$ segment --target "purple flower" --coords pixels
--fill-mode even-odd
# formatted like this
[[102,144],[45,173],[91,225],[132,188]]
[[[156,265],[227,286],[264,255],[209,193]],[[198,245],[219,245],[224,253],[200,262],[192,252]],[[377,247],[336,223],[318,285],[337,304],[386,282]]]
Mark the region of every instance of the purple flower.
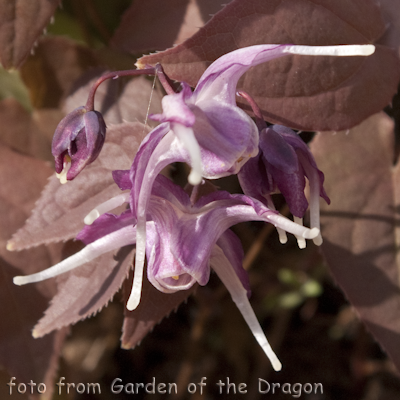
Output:
[[98,156],[104,143],[106,131],[106,126],[102,116],[98,111],[89,111],[84,107],[79,107],[63,118],[57,127],[52,142],[52,153],[55,159],[55,169],[61,183],[65,183],[69,180],[73,179],[83,170],[85,166],[93,162]]
[[[275,369],[279,370],[281,366],[271,349],[248,301],[249,285],[247,275],[242,266],[243,253],[239,240],[229,229],[233,225],[240,222],[255,220],[268,222],[296,235],[310,239],[315,237],[319,231],[303,227],[267,208],[263,203],[244,195],[232,195],[224,191],[213,192],[202,197],[193,203],[188,195],[179,187],[160,174],[155,181],[148,208],[147,229],[148,233],[145,248],[148,263],[147,272],[149,281],[162,292],[170,293],[190,288],[195,282],[204,285],[209,281],[210,268],[214,269],[226,286],[253,333],[271,361]],[[104,212],[130,199],[128,192],[106,202],[90,214],[98,217],[87,226],[76,236],[87,245],[84,249],[47,270],[28,276],[14,278],[14,284],[21,285],[47,279],[81,266],[107,252],[136,242],[136,217],[129,209],[118,216]],[[129,188],[131,182],[127,178],[129,171],[119,171],[114,174],[117,183],[124,189]],[[140,295],[135,292],[135,280],[127,308],[132,310],[131,301],[136,302]]]
[[[305,145],[298,143],[298,138],[279,129],[264,139],[264,130],[260,144],[257,125],[236,105],[235,96],[237,81],[251,67],[286,54],[329,55],[366,55],[373,52],[373,46],[343,46],[317,47],[282,45],[261,45],[238,50],[221,57],[210,66],[201,78],[194,92],[184,83],[180,94],[171,93],[163,99],[163,113],[151,117],[161,122],[143,141],[129,171],[114,171],[114,179],[120,188],[128,191],[101,204],[85,218],[87,226],[76,236],[87,245],[84,249],[50,268],[32,275],[14,277],[14,283],[20,285],[44,280],[74,269],[110,251],[136,243],[136,262],[131,293],[127,302],[127,309],[134,310],[140,302],[144,264],[147,256],[147,277],[158,290],[168,293],[190,289],[196,282],[202,286],[208,282],[211,268],[217,273],[227,288],[257,340],[277,371],[282,367],[271,349],[248,301],[249,288],[247,275],[242,266],[243,252],[237,238],[229,229],[232,225],[246,221],[262,221],[271,223],[282,232],[289,232],[302,239],[315,239],[320,233],[313,220],[311,230],[278,214],[268,200],[270,193],[278,187],[287,196],[296,215],[302,214],[304,207],[303,190],[304,175],[308,177],[314,188],[318,185],[317,198],[321,194],[322,178]],[[105,125],[101,115],[89,107],[82,107],[75,110],[61,121],[54,136],[53,147],[57,172],[61,174],[61,181],[73,179],[85,166],[96,158],[104,141]],[[202,177],[213,179],[236,173],[248,162],[249,171],[257,171],[247,184],[246,192],[251,192],[255,197],[215,191],[196,199],[196,193],[201,189]],[[194,187],[192,197],[159,173],[166,165],[177,161],[187,162],[193,167],[188,180]],[[265,193],[252,186],[259,176],[267,177],[267,189]],[[129,208],[118,216],[108,213],[113,208],[129,203]],[[87,104],[93,104],[95,86],[90,97]],[[266,165],[265,169],[259,168],[260,161]]]
[[[144,266],[146,239],[146,215],[153,183],[156,177],[164,167],[173,162],[188,162],[192,168],[188,181],[194,185],[200,183],[202,177],[213,179],[237,173],[244,164],[258,153],[258,130],[256,125],[242,110],[237,107],[235,98],[237,82],[249,68],[279,57],[291,54],[344,56],[353,55],[368,55],[374,52],[374,45],[326,46],[266,45],[258,45],[237,50],[220,57],[204,72],[193,93],[188,86],[184,84],[181,92],[163,97],[163,113],[151,117],[161,122],[144,140],[134,160],[131,170],[130,178],[132,182],[131,208],[137,218],[137,233],[134,288],[135,294],[140,293],[142,271]],[[132,299],[131,306],[136,303]]]
[[[167,95],[162,99],[163,113],[150,116],[163,124],[156,135],[149,134],[149,140],[158,142],[142,162],[149,164],[148,169],[157,169],[156,175],[167,161],[186,161],[193,167],[188,182],[198,184],[202,177],[213,179],[237,173],[246,161],[258,153],[258,132],[254,123],[245,112],[236,106],[236,86],[242,75],[253,66],[290,54],[343,56],[354,55],[368,55],[373,53],[374,45],[326,46],[267,45],[257,45],[236,50],[221,57],[209,66],[200,79],[193,93],[188,85],[183,82],[181,92]],[[159,146],[164,156],[162,160],[152,154]]]
[[[320,195],[329,205],[330,201],[323,187],[324,174],[318,169],[312,154],[307,146],[297,134],[289,128],[278,125],[274,125],[261,130],[259,145],[260,151],[258,155],[247,162],[242,168],[238,175],[240,183],[244,193],[265,202],[270,208],[274,209],[271,194],[281,192],[285,199],[296,222],[302,224],[302,219],[308,207],[308,202],[304,193],[307,178],[310,184],[310,203],[311,227],[320,229],[319,220],[319,199]],[[314,241],[318,246],[323,242],[320,234]],[[305,242],[300,239],[299,243],[300,247],[305,247]],[[281,240],[286,241],[285,235],[280,231]]]

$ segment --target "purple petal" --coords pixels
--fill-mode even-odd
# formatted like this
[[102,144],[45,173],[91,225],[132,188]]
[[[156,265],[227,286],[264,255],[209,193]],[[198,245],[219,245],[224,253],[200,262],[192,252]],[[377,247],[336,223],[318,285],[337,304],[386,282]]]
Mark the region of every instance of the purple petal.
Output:
[[214,245],[221,235],[225,231],[233,225],[241,222],[258,220],[268,222],[290,233],[305,238],[315,238],[320,230],[311,230],[301,226],[271,210],[255,199],[242,195],[231,195],[226,192],[216,192],[202,198],[192,209],[190,214],[182,215],[172,231],[171,250],[175,257],[181,264],[183,269],[190,270],[192,275],[199,276],[206,267],[204,261],[209,259]]
[[257,156],[250,159],[245,163],[239,172],[238,175],[239,182],[242,189],[245,194],[265,203],[265,199],[264,197],[276,191],[276,185],[271,176],[266,169],[262,158],[262,154],[259,153]]
[[171,233],[177,224],[178,218],[172,205],[161,198],[152,195],[149,209],[154,223],[147,223],[148,232],[147,234],[146,249],[148,264],[147,271],[149,280],[155,287],[164,292],[171,293],[181,290],[187,290],[197,281],[207,283],[209,275],[209,270],[204,274],[207,276],[197,276],[190,271],[183,269],[179,262],[175,258],[171,251]]
[[294,173],[299,170],[299,167],[296,153],[292,146],[288,144],[282,136],[273,129],[267,128],[260,132],[260,137],[259,146],[265,159],[276,168],[288,174]]
[[242,165],[251,157],[255,156],[258,152],[258,130],[255,124],[245,112],[237,107],[226,104],[222,104],[211,100],[201,104],[201,108],[193,105],[192,109],[196,117],[196,122],[193,128],[198,142],[201,149],[203,176],[210,179],[215,179],[232,174],[237,173]]
[[168,178],[162,175],[158,175],[155,180],[152,190],[152,195],[163,198],[176,207],[187,213],[187,209],[191,207],[190,199],[187,193],[179,186],[175,184]]
[[219,58],[210,65],[200,79],[195,90],[194,94],[196,98],[195,102],[203,100],[205,98],[215,98],[227,103],[235,104],[235,97],[236,87],[239,79],[249,68],[271,60],[277,58],[290,54],[296,54],[322,56],[322,55],[335,56],[345,56],[356,55],[367,56],[374,52],[374,45],[326,46],[312,46],[292,45],[288,44],[282,45],[271,45],[258,45],[242,48],[231,52]]
[[[303,168],[298,164],[298,171],[291,173],[286,173],[270,164],[266,164],[266,168],[272,176],[276,184],[286,201],[292,214],[297,217],[302,218],[307,210],[308,206],[308,202],[304,192],[306,183]],[[296,158],[296,163],[297,162],[297,155]]]
[[[285,139],[288,144],[294,148],[296,152],[301,152],[312,168],[318,171],[320,192],[320,196],[330,205],[330,200],[325,191],[323,186],[324,180],[324,176],[323,172],[319,170],[312,154],[306,143],[292,130],[284,126],[278,125],[274,125],[270,127],[275,131],[279,133]],[[304,170],[306,175],[309,180],[312,177]]]
[[[211,254],[211,250],[224,231],[237,223],[252,220],[265,220],[264,217],[258,215],[254,207],[246,202],[249,198],[239,195],[233,196],[226,192],[216,192],[202,198],[193,208],[192,213],[183,215],[176,224],[172,233],[171,247],[171,251],[186,271],[190,270],[192,275],[199,276],[207,269],[207,263]],[[262,213],[273,213],[268,209],[257,201],[257,205]],[[201,285],[205,284],[205,281],[197,280]],[[209,202],[207,207],[202,206],[202,204]]]
[[80,231],[76,237],[77,240],[80,240],[87,245],[104,236],[120,229],[127,226],[131,225],[135,225],[136,220],[129,209],[118,216],[108,213],[102,215],[95,220],[91,225],[87,225]]
[[183,83],[183,90],[180,92],[175,94],[171,94],[163,97],[162,102],[163,114],[154,114],[150,115],[150,118],[156,121],[163,122],[173,122],[181,124],[187,127],[192,127],[195,122],[195,116],[187,105],[186,102],[190,97],[192,93],[190,87],[186,84]]
[[135,263],[134,278],[131,295],[128,300],[127,307],[130,310],[135,309],[139,303],[142,283],[146,246],[146,215],[152,187],[155,179],[158,174],[164,167],[173,162],[178,161],[183,161],[181,153],[181,146],[178,140],[169,128],[169,123],[162,124],[147,135],[147,140],[143,143],[136,156],[130,172],[130,177],[132,181],[131,200],[131,208],[133,212],[137,217],[136,254]]
[[[139,198],[139,194],[142,188],[148,185],[144,185],[145,176],[147,183],[148,176],[146,175],[146,171],[152,156],[155,150],[164,136],[167,134],[170,128],[168,123],[160,125],[151,131],[144,139],[134,159],[130,172],[130,179],[132,183],[132,193],[131,208],[133,212],[136,212],[137,205]],[[151,182],[150,189],[152,184]]]
[[57,127],[53,137],[52,146],[52,153],[55,158],[55,168],[57,173],[61,173],[63,169],[64,155],[68,150],[70,144],[84,127],[84,123],[83,116],[86,112],[85,107],[79,107],[70,113],[65,117],[61,120]]
[[235,99],[237,83],[241,76],[251,67],[276,58],[286,55],[284,51],[289,45],[259,45],[244,48],[231,52],[219,58],[210,65],[200,79],[195,90],[196,101],[200,101],[205,98],[217,98],[224,102],[232,104],[236,104]]
[[121,190],[128,190],[132,189],[132,182],[131,182],[129,174],[130,174],[130,170],[114,170],[113,172],[112,170],[112,175],[115,182]]

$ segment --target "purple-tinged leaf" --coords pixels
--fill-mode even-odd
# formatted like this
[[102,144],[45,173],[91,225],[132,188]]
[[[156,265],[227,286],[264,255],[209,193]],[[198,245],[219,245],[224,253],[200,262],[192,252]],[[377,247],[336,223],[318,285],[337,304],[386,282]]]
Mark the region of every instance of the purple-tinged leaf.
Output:
[[35,110],[31,113],[24,109],[19,102],[12,98],[8,98],[0,102],[0,126],[5,127],[1,130],[0,137],[0,141],[13,149],[25,154],[46,160],[53,160],[51,153],[51,141],[54,131],[63,115],[58,109]]
[[49,22],[61,0],[0,0],[0,59],[3,67],[7,69],[20,67],[33,48],[35,43]]
[[321,219],[324,241],[322,249],[334,277],[361,318],[392,359],[396,366],[400,370],[400,290],[399,283],[400,269],[398,256],[396,250],[399,245],[398,213],[400,201],[400,165],[393,168],[394,152],[393,122],[384,113],[373,116],[348,132],[340,132],[336,134],[325,132],[318,135],[313,141],[311,146],[319,168],[324,171],[326,178],[325,188],[331,199],[331,206],[321,204],[322,212]]
[[128,246],[116,251],[112,251],[105,254],[95,260],[84,265],[72,271],[62,275],[57,279],[58,283],[58,291],[51,301],[50,307],[46,310],[45,315],[34,328],[35,335],[40,337],[54,330],[73,324],[90,316],[101,310],[112,298],[119,289],[129,273],[130,268],[132,267],[134,250],[132,246]]
[[[235,49],[257,44],[272,44],[287,43],[312,45],[354,44],[371,43],[381,36],[385,28],[377,6],[373,0],[340,0],[333,2],[322,0],[277,0],[273,1],[255,0],[234,0],[218,13],[195,35],[180,45],[160,53],[142,57],[137,64],[140,68],[160,62],[169,77],[195,86],[200,77],[210,63],[222,55]],[[261,107],[264,117],[270,122],[278,123],[295,128],[309,130],[345,129],[355,125],[387,105],[396,91],[400,75],[400,63],[394,52],[386,48],[378,47],[375,54],[369,57],[331,57],[289,56],[260,65],[248,72],[239,84],[239,89],[249,93]],[[238,98],[239,103],[250,112],[250,107]]]
[[46,395],[51,396],[53,380],[57,367],[61,345],[65,335],[65,331],[61,331],[39,340],[34,339],[31,334],[31,330],[46,308],[50,297],[55,294],[56,288],[54,282],[45,282],[25,288],[16,287],[12,282],[12,278],[16,275],[33,273],[46,268],[59,261],[61,257],[61,245],[54,245],[46,248],[42,246],[29,252],[10,253],[6,249],[6,243],[12,233],[23,224],[42,188],[45,184],[50,170],[49,166],[44,162],[20,155],[0,145],[0,223],[2,228],[0,234],[0,290],[1,318],[3,322],[0,326],[0,364],[6,368],[11,376],[15,376],[19,382],[44,382],[48,388]]
[[[130,349],[135,347],[157,323],[161,322],[164,317],[169,315],[173,311],[194,292],[197,287],[197,283],[188,290],[179,291],[171,294],[162,293],[158,290],[148,281],[147,276],[143,280],[143,284],[140,303],[138,307],[132,311],[125,310],[125,317],[123,327],[123,331],[121,339],[121,347],[125,349]],[[123,286],[125,304],[131,291],[132,283],[132,273]]]
[[214,14],[222,8],[222,1],[214,0],[171,0],[167,2],[163,0],[149,0],[145,2],[134,2],[124,15],[120,26],[116,31],[111,43],[116,48],[126,52],[135,53],[154,50],[162,50],[182,42],[197,32],[210,18],[210,14]]
[[108,129],[106,142],[100,155],[96,161],[90,165],[74,180],[62,186],[55,175],[51,177],[40,198],[31,216],[26,222],[25,226],[18,231],[8,243],[14,251],[42,244],[68,240],[74,237],[83,227],[83,219],[91,210],[112,197],[121,193],[112,176],[112,171],[116,169],[129,169],[141,141],[148,131],[141,123],[124,123],[119,125],[112,126]]

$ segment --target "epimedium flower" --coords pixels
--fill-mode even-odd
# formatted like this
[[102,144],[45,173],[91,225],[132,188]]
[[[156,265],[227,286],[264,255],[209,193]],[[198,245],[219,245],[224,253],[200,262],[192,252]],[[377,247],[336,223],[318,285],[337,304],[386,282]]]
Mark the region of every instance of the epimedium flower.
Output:
[[[216,191],[205,195],[196,200],[196,196],[189,197],[182,189],[160,174],[155,181],[148,207],[146,251],[148,280],[160,291],[168,293],[189,289],[196,282],[203,286],[208,282],[211,268],[217,273],[227,288],[258,342],[262,347],[276,370],[281,369],[281,364],[272,350],[259,324],[248,300],[249,286],[247,275],[242,266],[243,253],[239,239],[228,229],[233,225],[240,222],[255,220],[268,222],[296,235],[311,239],[319,233],[318,229],[311,229],[301,226],[271,210],[257,200],[245,195],[234,195],[221,191]],[[50,268],[32,275],[14,277],[14,284],[21,285],[44,280],[74,269],[114,249],[136,243],[136,217],[130,208],[119,215],[107,214],[108,210],[129,200],[131,193],[124,193],[116,198],[111,199],[94,211],[93,215],[100,215],[76,236],[87,245],[84,249]],[[114,178],[122,190],[129,189],[132,184],[129,178],[129,171],[116,171]]]
[[192,168],[188,178],[189,182],[194,185],[200,183],[202,177],[214,179],[237,173],[247,161],[258,154],[258,145],[259,139],[257,126],[244,111],[237,107],[235,97],[238,80],[250,68],[273,59],[290,54],[340,56],[369,55],[374,52],[374,45],[316,46],[286,45],[257,45],[237,50],[222,56],[209,66],[202,76],[193,92],[184,83],[180,93],[174,93],[171,88],[162,100],[163,113],[151,117],[162,123],[150,133],[143,142],[134,160],[131,171],[132,188],[131,207],[137,218],[137,234],[134,285],[130,306],[134,308],[138,304],[145,258],[147,209],[154,180],[164,167],[174,162],[188,162]]
[[[127,304],[129,310],[135,309],[140,300],[144,262],[147,255],[149,279],[158,290],[169,293],[188,289],[196,282],[202,285],[207,283],[211,267],[215,270],[227,287],[251,329],[276,369],[280,369],[280,364],[271,350],[248,302],[246,276],[241,266],[241,256],[236,239],[228,229],[238,222],[257,220],[273,223],[276,227],[302,238],[314,239],[319,233],[319,228],[308,229],[280,215],[258,200],[246,195],[234,195],[224,192],[213,193],[193,202],[179,189],[158,175],[162,168],[175,161],[187,161],[193,168],[188,180],[195,185],[200,184],[203,176],[212,179],[237,173],[249,159],[258,153],[259,133],[256,124],[234,103],[237,80],[251,67],[286,54],[335,55],[366,55],[373,52],[373,46],[332,46],[323,48],[303,46],[275,45],[261,45],[239,50],[222,57],[210,66],[200,80],[194,92],[184,83],[181,93],[170,93],[163,100],[163,114],[152,117],[162,123],[149,134],[143,142],[134,160],[131,170],[115,172],[115,178],[121,188],[130,191],[101,205],[88,216],[87,222],[94,222],[92,227],[87,227],[78,235],[87,245],[83,250],[47,270],[25,277],[15,277],[15,283],[20,285],[49,278],[71,270],[110,251],[136,243],[136,264],[132,289]],[[83,114],[95,113],[93,106],[95,85],[83,110],[75,110],[62,124],[56,142],[66,144],[74,142],[71,136],[86,133],[80,128]],[[88,151],[83,151],[76,161],[76,171],[80,170],[80,157],[84,160],[82,169],[98,151],[96,145]],[[130,208],[118,216],[106,213],[117,205],[129,202]],[[69,177],[64,165],[69,163],[66,149],[61,146],[60,160],[67,181]],[[125,74],[115,72],[100,81]],[[139,73],[156,73],[155,69]],[[90,126],[90,132],[95,133],[94,124]],[[83,149],[87,143],[82,139]]]
[[[312,228],[320,229],[319,214],[319,197],[322,197],[330,205],[330,200],[323,187],[324,175],[318,168],[311,152],[300,136],[291,129],[281,125],[268,126],[262,118],[260,110],[252,98],[246,93],[238,93],[248,100],[256,117],[257,124],[260,130],[259,147],[259,152],[257,156],[249,160],[242,168],[238,174],[239,181],[244,193],[263,202],[271,209],[275,209],[271,196],[275,193],[282,193],[296,222],[302,225],[304,216],[309,206],[305,193],[306,181],[307,177],[310,187],[310,223]],[[282,243],[287,241],[286,234],[283,230],[277,229]],[[318,245],[322,245],[322,238],[320,233],[313,241]],[[306,241],[302,238],[298,238],[299,247],[304,249]]]
[[[258,156],[247,163],[238,174],[242,189],[245,193],[258,198],[264,197],[268,205],[272,204],[271,194],[279,192],[283,195],[296,222],[301,224],[309,205],[304,192],[307,178],[310,186],[310,221],[311,227],[320,228],[319,217],[319,197],[322,197],[330,205],[330,201],[323,187],[324,175],[318,168],[313,156],[308,147],[299,136],[292,129],[279,125],[274,125],[261,131],[260,136],[260,152]],[[320,245],[322,241],[321,233],[314,240],[315,244]]]

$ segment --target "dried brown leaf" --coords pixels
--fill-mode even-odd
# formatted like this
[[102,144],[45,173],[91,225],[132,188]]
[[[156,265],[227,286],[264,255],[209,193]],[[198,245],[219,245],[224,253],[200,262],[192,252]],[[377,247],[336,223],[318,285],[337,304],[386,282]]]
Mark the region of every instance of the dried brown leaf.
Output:
[[[145,56],[138,60],[139,67],[160,62],[171,79],[188,82],[193,87],[209,64],[225,53],[247,46],[266,43],[286,43],[320,45],[371,43],[381,36],[385,28],[377,6],[373,0],[340,0],[333,2],[325,0],[234,0],[218,13],[194,36],[178,46],[160,53]],[[252,69],[239,84],[239,89],[246,91],[254,97],[268,121],[306,130],[344,129],[355,125],[370,115],[379,111],[388,104],[396,91],[400,75],[400,63],[394,52],[386,48],[378,48],[374,55],[366,58],[358,57],[343,58],[298,56],[289,56],[266,63]]]
[[322,205],[322,230],[324,241],[322,249],[333,275],[364,322],[392,359],[400,370],[400,319],[398,311],[400,306],[400,265],[398,251],[400,241],[398,216],[400,200],[400,191],[399,187],[400,169],[398,164],[393,170],[394,145],[393,122],[384,113],[373,116],[348,132],[339,132],[335,134],[327,132],[318,135],[311,146],[319,167],[326,175],[326,189],[332,201],[330,206]]
[[138,53],[153,50],[162,50],[182,42],[190,37],[198,31],[210,18],[210,14],[214,14],[222,8],[222,1],[210,0],[170,0],[168,3],[163,0],[149,0],[145,2],[134,2],[124,15],[121,23],[110,43],[116,48],[131,53]]
[[36,340],[31,335],[31,330],[46,308],[49,298],[54,294],[56,289],[54,283],[47,282],[22,288],[12,284],[12,276],[33,273],[46,268],[59,261],[61,253],[61,246],[53,246],[49,248],[40,247],[31,252],[10,253],[6,249],[6,243],[12,232],[19,228],[24,222],[47,179],[50,169],[44,162],[20,155],[0,144],[0,219],[2,228],[0,232],[0,291],[1,319],[5,322],[0,325],[0,364],[6,368],[11,376],[15,376],[19,382],[44,382],[48,387],[46,394],[50,399],[52,390],[52,383],[57,366],[60,349],[65,335],[64,331],[53,334],[44,339]]
[[[197,284],[188,290],[180,291],[170,294],[163,293],[158,290],[150,283],[146,277],[143,281],[143,285],[140,303],[138,307],[132,311],[125,310],[125,317],[123,327],[123,331],[121,339],[123,349],[130,349],[135,347],[157,323],[161,322],[164,317],[169,315],[173,311],[193,293],[197,286]],[[131,277],[123,284],[125,303],[126,304],[132,285],[132,273]]]
[[13,67],[16,68],[20,67],[23,62],[29,54],[35,43],[42,34],[43,30],[49,22],[61,0],[0,0],[0,59],[4,68],[8,69]]
[[111,172],[117,169],[129,169],[141,141],[148,130],[142,123],[124,123],[119,125],[112,126],[108,129],[106,142],[100,155],[96,161],[90,165],[76,178],[72,181],[62,186],[56,177],[52,176],[42,193],[31,216],[26,222],[25,226],[18,231],[12,238],[9,243],[13,250],[18,250],[42,244],[68,240],[74,237],[83,227],[83,219],[93,208],[114,196],[120,194],[120,190],[113,180]]

